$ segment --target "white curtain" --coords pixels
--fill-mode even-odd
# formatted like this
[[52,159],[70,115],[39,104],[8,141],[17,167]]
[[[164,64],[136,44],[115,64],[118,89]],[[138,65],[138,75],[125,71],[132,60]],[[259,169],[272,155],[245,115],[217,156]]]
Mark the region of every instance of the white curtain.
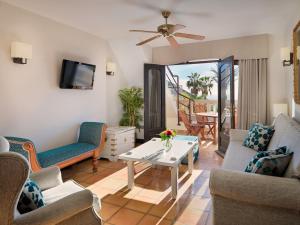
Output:
[[244,60],[239,60],[239,67],[238,106],[238,129],[249,129],[252,123],[257,122],[265,124],[267,115],[267,96],[266,98],[267,90],[267,59],[248,59]]

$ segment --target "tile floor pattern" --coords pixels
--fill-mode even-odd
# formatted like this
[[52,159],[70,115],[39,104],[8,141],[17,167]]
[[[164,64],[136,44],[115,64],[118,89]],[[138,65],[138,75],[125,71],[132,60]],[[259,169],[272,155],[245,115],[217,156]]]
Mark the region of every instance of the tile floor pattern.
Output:
[[98,169],[97,173],[91,173],[91,160],[87,160],[62,170],[64,180],[73,179],[90,190],[98,195],[101,199],[102,207],[100,213],[105,225],[168,225],[172,224],[181,225],[211,225],[211,219],[210,215],[211,209],[210,195],[208,186],[210,169],[219,167],[223,160],[214,152],[218,146],[213,145],[211,141],[202,141],[200,152],[200,157],[194,165],[194,170],[192,175],[188,175],[187,170],[187,166],[182,165],[179,170],[179,186],[178,197],[176,201],[171,199],[170,172],[168,168],[164,167],[158,167],[154,168],[150,165],[145,163],[138,163],[134,166],[137,173],[135,180],[135,186],[130,192],[127,188],[127,171],[126,164],[121,161],[113,162],[104,159],[99,160]]

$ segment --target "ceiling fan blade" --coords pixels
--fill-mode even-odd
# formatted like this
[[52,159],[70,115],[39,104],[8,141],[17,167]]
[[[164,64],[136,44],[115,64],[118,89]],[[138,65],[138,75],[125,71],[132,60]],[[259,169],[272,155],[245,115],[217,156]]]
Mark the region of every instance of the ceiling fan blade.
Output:
[[173,32],[177,31],[178,30],[182,29],[186,27],[185,25],[177,24],[175,26],[174,24]]
[[177,10],[174,10],[173,13],[178,15],[187,16],[202,18],[207,18],[212,17],[212,14],[207,12],[189,12]]
[[181,33],[177,32],[173,34],[175,37],[187,38],[197,40],[201,40],[205,39],[205,36],[191,34],[185,33]]
[[172,47],[178,47],[179,45],[176,40],[173,36],[168,36],[166,37],[168,41]]
[[161,37],[161,35],[158,35],[154,36],[150,38],[136,44],[138,46],[142,45],[151,41],[157,38]]
[[154,31],[140,30],[128,30],[131,32],[138,32],[151,33],[158,33],[160,32]]

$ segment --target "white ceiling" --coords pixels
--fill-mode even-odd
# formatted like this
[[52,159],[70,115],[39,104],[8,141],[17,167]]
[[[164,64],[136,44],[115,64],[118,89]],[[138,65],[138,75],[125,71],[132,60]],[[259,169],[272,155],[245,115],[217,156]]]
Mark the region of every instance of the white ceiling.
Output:
[[[299,8],[300,0],[0,0],[8,3],[71,26],[107,39],[132,38],[141,40],[151,36],[150,34],[129,33],[128,29],[140,29],[155,30],[158,25],[163,23],[163,19],[160,15],[160,9],[167,9],[175,12],[170,18],[169,22],[183,24],[187,26],[182,32],[205,35],[208,40],[213,40],[273,32],[278,27],[285,26],[289,21],[289,17],[296,14],[295,10]],[[167,41],[163,39],[157,39],[150,44],[156,46],[167,45]],[[178,38],[178,43],[188,43],[193,41]]]

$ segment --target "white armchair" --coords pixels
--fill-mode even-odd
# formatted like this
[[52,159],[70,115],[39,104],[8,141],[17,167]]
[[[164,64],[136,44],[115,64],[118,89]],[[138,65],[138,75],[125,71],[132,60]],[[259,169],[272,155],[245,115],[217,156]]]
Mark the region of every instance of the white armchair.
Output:
[[22,214],[18,213],[16,208],[24,183],[29,175],[29,165],[25,158],[16,153],[9,152],[7,153],[0,153],[0,217],[1,225],[48,225],[52,224],[67,225],[97,225],[102,224],[101,219],[96,212],[94,208],[99,209],[99,205],[98,201],[89,190],[85,189],[71,180],[63,183],[59,168],[53,167],[41,170],[40,172],[31,174],[30,178],[37,182],[41,188],[46,204],[46,206],[36,209],[28,213]]

